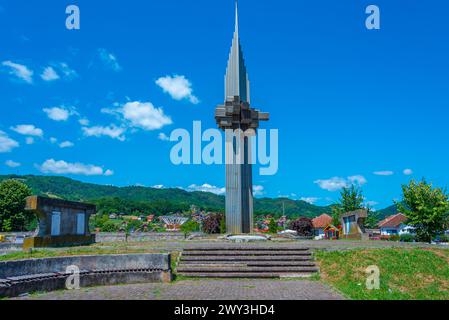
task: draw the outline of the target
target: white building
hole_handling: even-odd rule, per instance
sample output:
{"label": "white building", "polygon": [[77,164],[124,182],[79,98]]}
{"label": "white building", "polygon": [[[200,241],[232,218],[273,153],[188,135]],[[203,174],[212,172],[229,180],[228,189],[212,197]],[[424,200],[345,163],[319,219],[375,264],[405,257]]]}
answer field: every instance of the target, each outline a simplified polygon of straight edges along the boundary
{"label": "white building", "polygon": [[414,229],[406,224],[407,220],[408,220],[406,216],[402,213],[398,213],[398,214],[390,216],[378,223],[381,232],[381,236],[388,236],[397,235],[410,234],[414,233]]}

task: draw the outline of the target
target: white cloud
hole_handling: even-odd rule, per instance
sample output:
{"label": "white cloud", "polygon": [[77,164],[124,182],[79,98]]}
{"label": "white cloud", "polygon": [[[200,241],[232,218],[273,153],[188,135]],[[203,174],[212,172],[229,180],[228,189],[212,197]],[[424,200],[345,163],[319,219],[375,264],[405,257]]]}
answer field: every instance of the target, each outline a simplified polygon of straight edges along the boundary
{"label": "white cloud", "polygon": [[13,148],[15,148],[19,146],[19,143],[16,141],[10,138],[5,132],[1,131],[0,132],[0,153],[4,153],[11,152]]}
{"label": "white cloud", "polygon": [[60,79],[60,77],[54,69],[54,68],[50,66],[45,68],[41,75],[41,78],[45,81],[54,81]]}
{"label": "white cloud", "polygon": [[115,173],[111,170],[107,169],[104,173],[105,176],[111,176]]}
{"label": "white cloud", "polygon": [[59,72],[63,74],[66,79],[70,79],[74,78],[78,76],[77,72],[69,67],[67,63],[63,62],[54,65],[58,70]]}
{"label": "white cloud", "polygon": [[69,141],[65,141],[59,144],[60,149],[61,148],[70,148],[74,146],[75,145],[71,142]]}
{"label": "white cloud", "polygon": [[261,196],[265,193],[264,191],[264,187],[261,185],[253,185],[253,195],[256,196]]}
{"label": "white cloud", "polygon": [[345,187],[348,187],[355,184],[362,185],[366,184],[367,182],[366,178],[360,175],[354,175],[356,176],[351,176],[345,179],[346,178],[338,177],[334,177],[329,179],[317,180],[313,182],[318,185],[321,188],[325,190],[332,191],[336,191],[341,189]]}
{"label": "white cloud", "polygon": [[166,125],[169,125],[173,123],[170,117],[165,115],[162,108],[157,108],[150,102],[140,102],[136,101],[127,103],[122,107],[123,108],[116,110],[121,113],[126,121],[128,121],[131,126],[143,129],[149,131],[156,130],[160,129]]}
{"label": "white cloud", "polygon": [[383,176],[390,176],[394,175],[394,172],[392,171],[378,171],[373,173],[374,175]]}
{"label": "white cloud", "polygon": [[120,141],[125,141],[125,136],[123,135],[126,130],[125,128],[114,126],[116,125],[111,125],[106,127],[102,126],[84,127],[82,129],[85,136],[92,137],[92,136],[97,137],[107,136],[113,139],[116,139]]}
{"label": "white cloud", "polygon": [[57,143],[57,139],[53,137],[51,137],[50,140],[51,143],[53,144]]}
{"label": "white cloud", "polygon": [[164,185],[155,185],[153,186],[152,187],[152,188],[157,189],[164,189],[165,188]]}
{"label": "white cloud", "polygon": [[413,174],[413,170],[411,169],[405,169],[403,172],[404,175],[412,175]]}
{"label": "white cloud", "polygon": [[98,55],[101,61],[105,67],[112,70],[116,72],[121,71],[122,69],[115,55],[107,51],[106,49],[102,48],[98,49]]}
{"label": "white cloud", "polygon": [[193,91],[191,82],[183,76],[175,75],[173,77],[169,76],[159,78],[155,83],[162,88],[164,92],[169,94],[173,99],[178,100],[188,99],[191,103],[196,104],[200,103],[197,97],[193,95]]}
{"label": "white cloud", "polygon": [[3,60],[2,65],[9,68],[9,74],[10,74],[20,79],[25,82],[30,84],[33,83],[33,76],[34,72],[30,70],[27,66],[15,63],[11,61],[4,61]]}
{"label": "white cloud", "polygon": [[27,145],[31,145],[34,144],[35,141],[33,137],[26,137],[25,142]]}
{"label": "white cloud", "polygon": [[45,81],[53,81],[58,80],[62,77],[69,80],[74,78],[78,76],[78,75],[75,70],[71,69],[68,65],[68,64],[64,62],[59,62],[61,63],[53,63],[45,68],[41,74],[40,77]]}
{"label": "white cloud", "polygon": [[301,197],[300,200],[304,201],[310,204],[313,204],[317,202],[320,198],[314,197]]}
{"label": "white cloud", "polygon": [[354,175],[356,176],[352,176],[348,177],[349,184],[357,184],[361,186],[367,183],[367,181],[365,177],[360,175]]}
{"label": "white cloud", "polygon": [[193,184],[189,186],[186,190],[190,192],[199,191],[204,192],[208,192],[213,193],[218,195],[222,195],[225,194],[226,190],[225,188],[221,188],[216,186],[211,185],[206,183],[207,184],[199,185]]}
{"label": "white cloud", "polygon": [[11,127],[11,131],[12,130],[22,135],[30,136],[41,137],[43,136],[43,130],[34,126],[35,125],[18,125],[14,127]]}
{"label": "white cloud", "polygon": [[5,165],[11,168],[16,168],[21,166],[21,163],[16,162],[11,160],[7,160],[5,163]]}
{"label": "white cloud", "polygon": [[87,118],[81,118],[80,120],[79,118],[79,123],[83,126],[87,126],[91,123],[90,122]]}
{"label": "white cloud", "polygon": [[378,202],[374,201],[366,201],[366,205],[370,207],[373,207],[379,204]]}
{"label": "white cloud", "polygon": [[51,120],[58,121],[67,121],[70,116],[75,114],[77,113],[72,110],[70,110],[65,107],[62,106],[60,107],[44,108],[43,110]]}
{"label": "white cloud", "polygon": [[48,174],[69,174],[78,175],[95,176],[104,175],[108,176],[114,173],[110,170],[104,170],[102,167],[88,164],[88,165],[80,163],[69,163],[65,161],[55,161],[54,159],[50,159],[45,161],[42,165],[38,166],[41,172]]}
{"label": "white cloud", "polygon": [[330,191],[336,191],[345,187],[347,187],[347,180],[343,178],[337,177],[333,177],[333,178],[322,180],[316,180],[314,183],[319,185],[320,188]]}
{"label": "white cloud", "polygon": [[170,141],[170,138],[164,133],[159,133],[158,138],[159,140],[166,141]]}

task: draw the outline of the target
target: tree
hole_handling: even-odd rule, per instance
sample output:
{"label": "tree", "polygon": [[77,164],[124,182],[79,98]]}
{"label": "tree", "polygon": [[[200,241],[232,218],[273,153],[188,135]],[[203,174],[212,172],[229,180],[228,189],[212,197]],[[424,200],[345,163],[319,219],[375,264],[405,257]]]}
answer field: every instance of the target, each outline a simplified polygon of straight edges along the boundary
{"label": "tree", "polygon": [[370,207],[370,205],[366,205],[367,215],[367,217],[364,222],[364,227],[370,229],[375,229],[378,227],[378,223],[380,220],[379,215],[375,210]]}
{"label": "tree", "polygon": [[445,231],[448,222],[449,210],[449,199],[446,191],[440,188],[435,188],[424,179],[419,183],[413,180],[407,185],[402,185],[403,197],[402,202],[397,203],[399,211],[406,215],[409,224],[415,228],[417,241],[429,242],[430,243],[435,236]]}
{"label": "tree", "polygon": [[338,202],[334,205],[332,209],[333,213],[333,224],[337,226],[340,225],[340,216],[344,213],[353,211],[364,208],[363,203],[364,199],[363,194],[361,188],[355,185],[351,185],[350,187],[344,187],[340,193],[340,198]]}
{"label": "tree", "polygon": [[268,229],[269,229],[269,233],[272,233],[273,234],[277,233],[277,225],[274,219],[272,217],[269,222]]}
{"label": "tree", "polygon": [[118,232],[119,228],[118,224],[110,220],[109,220],[104,223],[103,222],[101,229],[100,227],[101,232]]}
{"label": "tree", "polygon": [[220,232],[221,234],[225,234],[226,232],[226,219],[223,217],[220,221]]}
{"label": "tree", "polygon": [[224,218],[222,214],[217,213],[213,213],[204,218],[203,223],[203,230],[205,233],[212,234],[216,234],[220,233],[220,228],[221,222]]}
{"label": "tree", "polygon": [[185,238],[193,232],[198,231],[199,227],[199,224],[196,222],[192,220],[191,220],[189,221],[188,221],[181,226],[181,230],[184,234],[184,236]]}
{"label": "tree", "polygon": [[31,189],[20,181],[12,179],[10,180],[6,180],[0,183],[0,231],[8,232],[11,231],[25,231],[27,226],[35,219],[34,215],[31,212],[25,211],[25,198],[31,195]]}
{"label": "tree", "polygon": [[299,236],[312,236],[313,234],[313,224],[311,219],[306,217],[302,217],[298,219],[291,222],[289,226],[289,229],[294,230],[298,233]]}
{"label": "tree", "polygon": [[364,226],[369,229],[376,229],[379,221],[378,214],[370,208],[367,208],[367,217],[364,223]]}

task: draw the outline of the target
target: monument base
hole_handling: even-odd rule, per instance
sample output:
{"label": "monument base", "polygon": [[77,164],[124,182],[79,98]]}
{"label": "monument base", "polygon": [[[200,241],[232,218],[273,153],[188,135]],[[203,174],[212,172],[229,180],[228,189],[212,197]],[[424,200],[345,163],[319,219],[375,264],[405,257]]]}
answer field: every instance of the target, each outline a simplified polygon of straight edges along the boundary
{"label": "monument base", "polygon": [[95,243],[95,233],[90,235],[75,235],[59,236],[37,237],[25,238],[23,245],[23,250],[27,250],[31,248],[59,247],[70,246],[78,246],[89,245]]}
{"label": "monument base", "polygon": [[239,235],[229,235],[224,239],[231,241],[239,243],[250,242],[269,241],[270,239],[270,237],[269,236],[261,235],[254,235],[243,234]]}

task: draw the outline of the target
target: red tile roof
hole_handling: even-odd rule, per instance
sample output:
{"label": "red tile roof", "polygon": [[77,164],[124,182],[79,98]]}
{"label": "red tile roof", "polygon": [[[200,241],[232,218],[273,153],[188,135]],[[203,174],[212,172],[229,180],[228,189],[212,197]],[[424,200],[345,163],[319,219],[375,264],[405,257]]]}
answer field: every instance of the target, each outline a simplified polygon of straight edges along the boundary
{"label": "red tile roof", "polygon": [[332,223],[333,219],[332,217],[326,214],[322,214],[322,215],[313,219],[312,218],[313,227],[316,228],[324,228],[328,226],[328,225]]}
{"label": "red tile roof", "polygon": [[402,223],[404,223],[408,220],[406,216],[404,214],[400,213],[398,213],[398,214],[390,216],[379,222],[378,225],[380,228],[384,228],[388,227],[393,228],[399,227]]}

